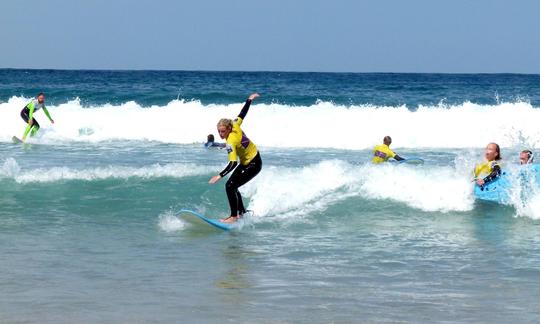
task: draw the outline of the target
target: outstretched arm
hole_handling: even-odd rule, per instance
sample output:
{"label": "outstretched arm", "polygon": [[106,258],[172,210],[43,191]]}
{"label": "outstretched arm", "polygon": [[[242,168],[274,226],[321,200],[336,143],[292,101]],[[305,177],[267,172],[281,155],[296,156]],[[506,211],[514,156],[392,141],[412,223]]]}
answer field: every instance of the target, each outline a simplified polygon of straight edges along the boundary
{"label": "outstretched arm", "polygon": [[227,148],[229,155],[229,162],[225,168],[217,175],[211,178],[209,182],[211,184],[215,183],[232,171],[236,168],[238,164],[237,159],[237,153],[234,145],[230,145],[232,146],[227,146]]}
{"label": "outstretched arm", "polygon": [[257,93],[252,93],[248,98],[244,106],[238,116],[240,118],[243,120],[247,114],[247,113],[252,102],[255,98],[259,97],[259,94]]}
{"label": "outstretched arm", "polygon": [[217,175],[211,178],[209,181],[210,184],[213,184],[220,180],[220,179],[224,177],[229,173],[235,169],[238,164],[238,162],[236,161],[229,161],[229,162],[225,168],[224,170],[223,170]]}
{"label": "outstretched arm", "polygon": [[228,165],[226,166],[224,170],[222,170],[219,174],[222,179],[224,177],[233,170],[235,169],[238,164],[238,162],[236,161],[229,161]]}
{"label": "outstretched arm", "polygon": [[44,112],[48,118],[51,122],[52,123],[54,124],[54,121],[51,117],[47,109],[45,108],[47,107],[43,107]]}
{"label": "outstretched arm", "polygon": [[396,154],[394,157],[394,159],[398,161],[402,161],[406,159],[404,158],[403,158]]}

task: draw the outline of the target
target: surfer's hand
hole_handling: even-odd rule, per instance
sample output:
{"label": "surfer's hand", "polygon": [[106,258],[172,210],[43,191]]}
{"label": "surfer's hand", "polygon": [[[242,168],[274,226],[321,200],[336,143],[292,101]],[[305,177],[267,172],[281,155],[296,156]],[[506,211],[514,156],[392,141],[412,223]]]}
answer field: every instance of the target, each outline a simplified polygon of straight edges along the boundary
{"label": "surfer's hand", "polygon": [[253,100],[260,96],[258,93],[255,93],[251,94],[248,98],[249,100]]}
{"label": "surfer's hand", "polygon": [[55,123],[53,119],[51,119],[51,123],[54,124]]}
{"label": "surfer's hand", "polygon": [[213,184],[217,182],[221,179],[221,176],[219,175],[217,175],[213,177],[209,180],[210,185],[211,184]]}
{"label": "surfer's hand", "polygon": [[479,186],[483,186],[485,183],[486,182],[482,179],[477,179],[476,182]]}

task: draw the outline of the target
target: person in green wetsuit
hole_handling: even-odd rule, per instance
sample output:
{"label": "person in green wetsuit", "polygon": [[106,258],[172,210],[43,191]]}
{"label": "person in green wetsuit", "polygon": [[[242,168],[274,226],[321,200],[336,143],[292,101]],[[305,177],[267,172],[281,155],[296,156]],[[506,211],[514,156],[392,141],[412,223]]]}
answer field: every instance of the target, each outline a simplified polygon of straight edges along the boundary
{"label": "person in green wetsuit", "polygon": [[34,99],[23,108],[21,112],[21,116],[24,121],[28,124],[23,134],[22,141],[26,141],[25,140],[30,131],[30,136],[34,136],[37,132],[39,130],[40,126],[36,119],[34,117],[34,113],[42,109],[48,118],[49,118],[50,122],[54,124],[54,122],[45,106],[45,94],[42,92],[37,95],[36,99]]}

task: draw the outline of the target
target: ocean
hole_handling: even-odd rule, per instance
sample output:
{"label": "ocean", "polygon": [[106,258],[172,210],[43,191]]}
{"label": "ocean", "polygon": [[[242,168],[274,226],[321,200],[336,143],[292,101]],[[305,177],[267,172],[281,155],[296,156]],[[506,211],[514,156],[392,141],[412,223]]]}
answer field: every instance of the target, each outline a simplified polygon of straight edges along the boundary
{"label": "ocean", "polygon": [[[540,75],[486,74],[395,74],[145,71],[76,71],[0,69],[0,322],[81,323],[136,322],[359,323],[446,322],[505,323],[540,322],[540,192],[525,199],[518,195],[508,206],[475,201],[472,190],[472,170],[490,141],[501,144],[504,168],[517,168],[518,154],[523,149],[537,150],[540,145]],[[264,167],[259,175],[241,189],[247,208],[253,211],[240,229],[229,232],[187,222],[179,210],[194,209],[214,219],[228,215],[224,179],[212,186],[207,181],[225,167],[228,158],[223,150],[203,148],[208,133],[217,136],[216,123],[220,118],[234,118],[251,92],[262,94],[253,104],[242,126],[261,153]],[[12,135],[21,137],[25,127],[19,112],[39,91],[45,91],[47,107],[56,123],[51,125],[41,110],[35,116],[43,128],[24,145],[12,143]],[[424,165],[370,164],[371,149],[387,135],[393,136],[392,148],[403,157],[421,157]]]}

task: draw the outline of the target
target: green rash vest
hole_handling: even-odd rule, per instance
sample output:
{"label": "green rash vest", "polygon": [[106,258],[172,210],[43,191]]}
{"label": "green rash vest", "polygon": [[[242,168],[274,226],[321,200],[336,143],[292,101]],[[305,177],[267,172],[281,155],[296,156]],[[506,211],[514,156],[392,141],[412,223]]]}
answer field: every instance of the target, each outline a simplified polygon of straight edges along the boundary
{"label": "green rash vest", "polygon": [[[52,119],[47,109],[46,108],[44,103],[39,103],[37,99],[33,99],[30,103],[28,103],[25,107],[29,109],[29,120],[32,120],[34,112],[36,112],[42,109],[48,118],[52,121]],[[33,126],[34,125],[28,125],[24,133],[23,137],[25,138]]]}

